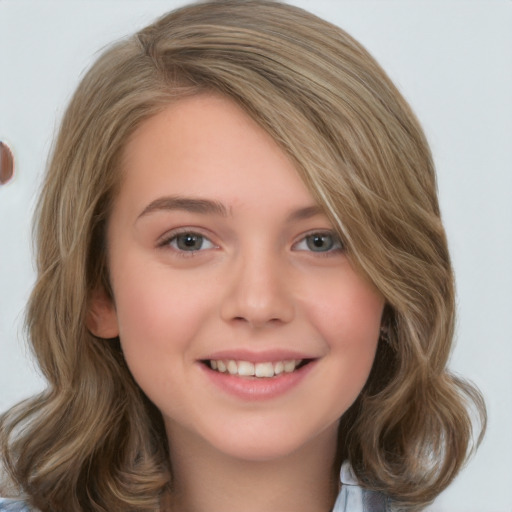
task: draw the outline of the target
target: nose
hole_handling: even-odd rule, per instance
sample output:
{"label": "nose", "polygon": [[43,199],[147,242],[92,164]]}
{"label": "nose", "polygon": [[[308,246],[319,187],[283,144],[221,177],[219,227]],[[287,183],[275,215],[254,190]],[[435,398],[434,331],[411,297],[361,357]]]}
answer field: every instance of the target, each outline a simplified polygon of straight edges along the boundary
{"label": "nose", "polygon": [[292,277],[286,267],[278,258],[268,254],[263,255],[260,253],[239,259],[230,270],[229,284],[221,306],[221,317],[228,322],[236,322],[255,328],[259,328],[289,323],[294,317],[295,311],[292,289]]}

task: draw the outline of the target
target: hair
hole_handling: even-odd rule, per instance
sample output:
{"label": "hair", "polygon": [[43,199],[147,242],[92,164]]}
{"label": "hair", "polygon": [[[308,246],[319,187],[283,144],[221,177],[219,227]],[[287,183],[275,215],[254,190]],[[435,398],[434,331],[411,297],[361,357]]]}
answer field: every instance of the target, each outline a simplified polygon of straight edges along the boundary
{"label": "hair", "polygon": [[109,47],[83,78],[66,111],[53,151],[36,213],[37,280],[28,305],[27,322],[30,343],[49,387],[41,394],[14,407],[0,418],[0,444],[11,489],[26,496],[40,511],[89,510],[158,510],[161,498],[173,483],[161,414],[138,387],[125,364],[118,339],[104,340],[93,336],[85,326],[91,293],[100,286],[110,293],[105,226],[122,179],[121,156],[128,140],[139,125],[182,97],[210,91],[231,98],[262,126],[294,161],[297,171],[344,239],[353,265],[374,284],[387,301],[383,318],[386,336],[380,341],[372,371],[360,396],[340,420],[338,461],[348,459],[362,485],[383,492],[406,509],[419,510],[434,499],[454,478],[485,431],[486,415],[482,397],[473,386],[446,371],[454,331],[454,280],[437,198],[435,170],[426,138],[406,101],[369,53],[343,30],[296,7],[266,0],[221,0],[195,4],[173,11],[134,35]]}

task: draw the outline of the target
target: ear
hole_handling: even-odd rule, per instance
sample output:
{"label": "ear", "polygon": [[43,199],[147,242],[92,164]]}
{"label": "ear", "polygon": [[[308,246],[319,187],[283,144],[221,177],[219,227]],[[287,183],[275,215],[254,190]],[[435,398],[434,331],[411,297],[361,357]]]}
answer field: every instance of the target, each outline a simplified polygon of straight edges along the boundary
{"label": "ear", "polygon": [[107,294],[103,287],[99,287],[91,293],[86,320],[86,324],[88,329],[94,336],[105,339],[109,339],[116,338],[119,334],[119,329],[117,319],[117,315],[113,301]]}

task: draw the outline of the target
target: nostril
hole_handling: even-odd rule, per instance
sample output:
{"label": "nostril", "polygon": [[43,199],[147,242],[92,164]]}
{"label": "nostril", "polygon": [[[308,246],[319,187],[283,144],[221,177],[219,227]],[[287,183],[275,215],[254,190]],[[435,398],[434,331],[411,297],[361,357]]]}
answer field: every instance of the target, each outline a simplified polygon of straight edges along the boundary
{"label": "nostril", "polygon": [[11,180],[14,174],[14,159],[11,151],[7,144],[1,141],[0,142],[0,185],[6,184],[7,182]]}

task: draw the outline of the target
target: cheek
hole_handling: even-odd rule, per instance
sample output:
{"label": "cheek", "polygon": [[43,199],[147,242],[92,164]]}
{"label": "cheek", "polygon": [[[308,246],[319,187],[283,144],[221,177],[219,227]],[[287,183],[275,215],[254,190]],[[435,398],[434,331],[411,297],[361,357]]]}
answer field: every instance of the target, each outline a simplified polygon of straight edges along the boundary
{"label": "cheek", "polygon": [[366,381],[372,367],[379,338],[382,315],[384,307],[384,299],[373,286],[351,271],[344,274],[340,279],[336,280],[337,286],[332,285],[323,290],[323,301],[318,298],[310,303],[310,322],[313,323],[325,342],[332,361],[336,366],[335,386],[342,386],[346,389],[352,389],[354,394],[358,394]]}
{"label": "cheek", "polygon": [[113,288],[121,336],[126,340],[136,338],[156,341],[160,339],[168,342],[171,336],[176,339],[181,339],[187,330],[193,327],[204,313],[206,300],[205,287],[198,286],[198,280],[190,275],[174,271],[166,265],[146,255],[144,251],[127,250],[124,258],[118,257],[114,262]]}
{"label": "cheek", "polygon": [[159,363],[171,358],[180,362],[186,354],[187,341],[194,335],[194,326],[198,325],[198,309],[191,306],[194,302],[169,281],[147,269],[136,278],[133,272],[130,277],[118,281],[119,286],[114,288],[120,341],[128,365],[139,384],[145,379],[144,374],[155,372],[154,378],[158,378],[156,370]]}
{"label": "cheek", "polygon": [[384,299],[372,285],[351,271],[344,274],[342,278],[332,282],[322,293],[323,299],[317,298],[311,304],[311,311],[315,318],[315,322],[325,333],[327,338],[333,343],[342,345],[373,343],[378,339],[384,306]]}
{"label": "cheek", "polygon": [[159,408],[163,407],[160,397],[165,396],[174,401],[179,400],[175,393],[179,383],[185,379],[185,369],[190,358],[190,340],[194,338],[199,321],[197,309],[191,307],[189,302],[168,288],[163,290],[160,286],[146,287],[137,294],[134,287],[132,293],[124,293],[118,305],[119,331],[120,341],[125,360],[135,380],[145,393]]}

